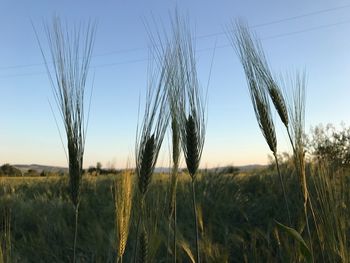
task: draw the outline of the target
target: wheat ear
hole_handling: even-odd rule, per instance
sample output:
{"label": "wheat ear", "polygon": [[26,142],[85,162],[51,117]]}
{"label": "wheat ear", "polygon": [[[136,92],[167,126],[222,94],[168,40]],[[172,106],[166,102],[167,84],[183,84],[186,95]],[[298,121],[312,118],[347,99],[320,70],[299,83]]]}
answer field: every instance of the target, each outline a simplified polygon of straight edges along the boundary
{"label": "wheat ear", "polygon": [[137,262],[140,263],[147,263],[149,262],[148,257],[148,238],[147,234],[145,230],[143,230],[140,235],[139,238],[139,247],[138,258]]}

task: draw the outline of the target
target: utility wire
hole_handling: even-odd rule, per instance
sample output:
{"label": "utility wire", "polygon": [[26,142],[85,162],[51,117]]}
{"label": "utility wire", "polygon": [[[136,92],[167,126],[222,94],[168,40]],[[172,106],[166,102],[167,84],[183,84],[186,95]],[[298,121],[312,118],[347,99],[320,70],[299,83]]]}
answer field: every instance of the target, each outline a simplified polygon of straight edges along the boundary
{"label": "utility wire", "polygon": [[[346,4],[341,6],[330,8],[314,11],[299,15],[289,17],[258,24],[248,27],[251,29],[268,26],[281,23],[299,19],[303,18],[317,15],[336,11],[348,8],[350,8],[350,4]],[[117,50],[103,53],[94,55],[91,57],[100,57],[107,56],[115,54],[122,54],[145,50],[145,47],[136,47],[134,48]],[[0,70],[3,70],[21,68],[32,67],[44,65],[44,63],[34,63],[30,64],[26,64],[9,66],[0,66]],[[199,39],[212,37],[216,36],[225,35],[227,32],[217,32],[215,33],[200,35],[194,38]],[[118,63],[111,63],[114,64],[120,64]],[[130,63],[129,61],[125,63]],[[32,73],[28,75],[33,75]]]}
{"label": "utility wire", "polygon": [[[303,18],[304,18],[317,15],[324,13],[332,12],[337,11],[343,9],[350,8],[350,4],[349,4],[341,6],[332,8],[331,8],[319,10],[299,15],[289,17],[271,21],[269,22],[261,23],[250,26],[249,25],[249,29],[253,29],[272,25],[279,24],[285,22],[296,20]],[[203,35],[198,36],[197,39],[202,38],[207,38],[222,35],[224,35],[228,32],[218,32],[214,33]]]}
{"label": "utility wire", "polygon": [[[305,29],[284,33],[279,34],[261,38],[262,41],[290,36],[303,33],[314,31],[322,29],[329,28],[350,23],[350,20],[344,20],[346,21],[335,22],[337,23],[326,24]],[[144,58],[140,59],[128,60],[125,61],[95,65],[90,66],[91,68],[96,69],[100,68],[117,66],[122,65],[131,64],[150,61],[149,60],[148,58]],[[12,74],[4,75],[0,75],[0,79],[16,77],[30,76],[41,75],[47,74],[47,72],[35,72],[31,73]],[[219,45],[215,47],[215,49],[219,49],[231,47],[233,46],[230,44],[225,44],[223,45]],[[207,48],[205,48],[197,50],[197,52],[202,52],[211,51],[214,49],[211,47]]]}

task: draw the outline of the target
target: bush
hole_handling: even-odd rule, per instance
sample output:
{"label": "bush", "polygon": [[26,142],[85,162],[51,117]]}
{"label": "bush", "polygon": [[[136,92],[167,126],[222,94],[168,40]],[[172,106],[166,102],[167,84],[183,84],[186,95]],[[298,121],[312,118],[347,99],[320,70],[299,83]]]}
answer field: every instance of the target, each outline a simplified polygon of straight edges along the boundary
{"label": "bush", "polygon": [[9,164],[5,164],[1,166],[0,169],[1,172],[0,173],[1,176],[22,176],[22,172],[18,169],[13,166],[12,166]]}
{"label": "bush", "polygon": [[343,124],[341,129],[337,130],[333,125],[329,124],[325,127],[319,125],[312,130],[311,138],[309,144],[309,150],[312,155],[316,160],[326,162],[334,169],[342,168],[346,167],[350,167],[350,128],[346,128]]}

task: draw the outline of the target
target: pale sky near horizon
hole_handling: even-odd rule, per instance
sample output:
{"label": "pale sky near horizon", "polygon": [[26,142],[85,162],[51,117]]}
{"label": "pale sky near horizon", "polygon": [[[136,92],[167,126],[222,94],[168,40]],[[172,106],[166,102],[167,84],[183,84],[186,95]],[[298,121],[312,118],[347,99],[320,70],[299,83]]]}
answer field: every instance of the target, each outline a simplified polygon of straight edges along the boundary
{"label": "pale sky near horizon", "polygon": [[[98,22],[95,44],[87,88],[90,90],[93,76],[94,86],[84,160],[84,168],[100,162],[105,166],[124,167],[129,159],[132,167],[133,161],[139,97],[143,102],[147,83],[148,48],[151,44],[145,27],[145,21],[151,25],[151,30],[155,30],[153,19],[162,27],[169,27],[169,15],[177,8],[180,14],[188,16],[191,28],[195,30],[199,78],[203,87],[207,85],[214,46],[216,45],[208,92],[208,114],[207,133],[201,166],[206,167],[229,165],[262,164],[267,163],[269,151],[256,121],[242,68],[225,33],[232,20],[240,18],[245,20],[260,38],[272,70],[277,74],[305,70],[307,74],[306,130],[321,123],[332,123],[336,125],[343,121],[346,125],[350,125],[349,103],[350,93],[350,1],[303,0],[289,1],[227,0],[223,1],[183,0],[116,1],[68,0],[56,1],[38,0],[34,1],[0,0],[0,153],[0,163],[23,164],[39,164],[68,166],[49,102],[56,108],[52,91],[32,25],[36,28],[40,40],[48,52],[42,21],[50,22],[53,15],[58,15],[69,24],[93,19]],[[290,151],[286,134],[275,112],[274,114],[279,151]],[[169,143],[165,139],[162,153],[159,158],[158,166],[167,166]],[[58,119],[60,127],[62,122]]]}

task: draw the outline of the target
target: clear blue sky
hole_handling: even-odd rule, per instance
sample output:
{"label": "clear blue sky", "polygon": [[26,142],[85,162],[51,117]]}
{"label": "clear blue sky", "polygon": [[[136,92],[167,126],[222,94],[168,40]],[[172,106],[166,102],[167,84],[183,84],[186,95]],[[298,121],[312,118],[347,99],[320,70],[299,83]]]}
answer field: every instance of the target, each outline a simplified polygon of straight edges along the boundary
{"label": "clear blue sky", "polygon": [[[27,164],[31,163],[68,166],[48,101],[54,104],[52,92],[31,23],[33,22],[43,43],[46,39],[42,29],[42,20],[49,21],[55,13],[71,23],[92,19],[98,20],[98,26],[90,76],[95,75],[94,88],[84,162],[85,167],[101,162],[105,166],[124,167],[129,157],[133,160],[139,95],[143,100],[147,77],[147,64],[149,40],[143,21],[152,21],[152,16],[166,26],[169,22],[169,16],[177,5],[180,13],[188,16],[197,36],[196,42],[200,81],[205,88],[208,79],[213,46],[217,43],[209,90],[207,135],[201,167],[234,164],[267,163],[269,151],[256,122],[242,69],[236,56],[224,32],[232,19],[243,18],[252,26],[261,25],[253,29],[260,36],[272,69],[276,74],[305,68],[308,78],[306,120],[306,129],[321,123],[350,123],[349,105],[350,91],[350,1],[299,0],[291,1],[226,0],[222,1],[185,0],[171,1],[158,0],[136,1],[96,1],[88,0],[70,1],[66,0],[56,1],[41,0],[31,1],[1,0],[0,8],[0,163]],[[287,138],[276,115],[279,151],[289,151]],[[167,151],[160,155],[158,166],[167,166]],[[164,149],[169,147],[165,140]]]}

